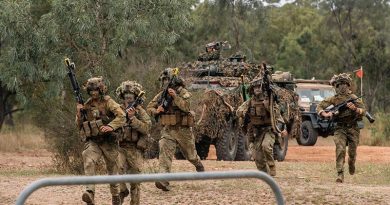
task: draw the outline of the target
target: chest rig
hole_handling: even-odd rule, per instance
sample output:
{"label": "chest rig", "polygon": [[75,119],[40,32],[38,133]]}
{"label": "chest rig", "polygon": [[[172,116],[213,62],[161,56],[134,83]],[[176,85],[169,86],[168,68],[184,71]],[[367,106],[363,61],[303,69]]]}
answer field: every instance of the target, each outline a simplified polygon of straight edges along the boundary
{"label": "chest rig", "polygon": [[[130,125],[131,121],[130,123],[129,120],[123,128],[123,133],[122,138],[118,141],[123,142],[131,142],[135,143],[138,141],[142,134],[138,131],[132,127]],[[134,117],[138,119],[140,119],[140,117],[137,110]],[[125,112],[125,107],[121,106],[121,107]]]}
{"label": "chest rig", "polygon": [[[174,125],[181,126],[192,127],[194,124],[194,116],[190,113],[184,112],[177,106],[172,102],[167,111],[160,115],[160,119],[159,120],[161,125],[165,125],[176,126]],[[180,96],[180,92],[176,93]]]}
{"label": "chest rig", "polygon": [[260,99],[253,100],[255,99],[251,99],[250,104],[248,110],[249,115],[251,124],[255,126],[260,125],[271,125],[271,123],[269,101],[267,98],[260,98]]}
{"label": "chest rig", "polygon": [[87,121],[83,122],[82,127],[80,131],[80,137],[84,140],[85,140],[90,137],[96,137],[104,134],[100,132],[99,128],[104,125],[106,125],[112,121],[115,117],[115,115],[109,111],[107,111],[107,103],[110,98],[109,96],[105,96],[97,102],[87,101],[84,106],[84,110],[86,111],[87,115]]}

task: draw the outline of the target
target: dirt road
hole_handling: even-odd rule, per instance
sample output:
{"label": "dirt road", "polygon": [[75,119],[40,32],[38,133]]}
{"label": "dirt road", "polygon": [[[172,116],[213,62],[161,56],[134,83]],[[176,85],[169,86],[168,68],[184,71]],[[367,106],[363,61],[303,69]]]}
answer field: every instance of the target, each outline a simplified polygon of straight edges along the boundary
{"label": "dirt road", "polygon": [[[345,184],[335,184],[335,172],[334,157],[335,153],[332,139],[321,139],[315,147],[307,147],[297,146],[295,142],[291,140],[286,160],[277,164],[277,175],[276,179],[282,190],[287,204],[390,204],[390,147],[379,147],[359,146],[358,151],[357,172],[354,176],[346,175]],[[153,183],[142,183],[142,204],[274,204],[273,194],[264,182],[248,179],[230,180],[172,182],[172,192],[163,192],[155,188]],[[45,177],[60,176],[52,171],[51,156],[49,152],[41,150],[35,151],[12,153],[0,153],[0,204],[14,204],[16,197],[23,188],[35,180]],[[50,187],[41,189],[36,192],[28,199],[27,204],[82,204],[80,198],[83,188],[82,186],[72,186],[68,187]],[[211,160],[204,160],[206,171],[214,171],[244,169],[255,169],[254,162],[227,162]],[[107,185],[97,185],[96,204],[110,204],[110,197]],[[190,162],[174,160],[173,167],[173,172],[195,171]],[[144,165],[146,172],[156,172],[157,160],[149,160]]]}

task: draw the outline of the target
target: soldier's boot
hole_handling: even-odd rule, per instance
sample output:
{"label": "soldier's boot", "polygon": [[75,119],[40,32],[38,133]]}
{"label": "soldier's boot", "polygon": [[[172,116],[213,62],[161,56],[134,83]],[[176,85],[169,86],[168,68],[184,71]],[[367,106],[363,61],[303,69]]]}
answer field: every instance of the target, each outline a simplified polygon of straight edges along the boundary
{"label": "soldier's boot", "polygon": [[336,181],[338,183],[343,183],[344,179],[344,175],[343,172],[338,172],[338,175]]}
{"label": "soldier's boot", "polygon": [[94,205],[94,193],[91,191],[88,190],[84,192],[82,196],[82,201],[83,201],[88,205]]}
{"label": "soldier's boot", "polygon": [[272,176],[276,176],[276,166],[275,165],[273,166],[269,166],[269,174]]}
{"label": "soldier's boot", "polygon": [[120,192],[119,195],[121,203],[122,205],[125,199],[129,194],[130,193],[128,189],[126,188],[125,190]]}
{"label": "soldier's boot", "polygon": [[349,167],[349,173],[350,175],[354,175],[355,173],[355,164],[354,163],[349,161],[348,163]]}
{"label": "soldier's boot", "polygon": [[170,189],[169,182],[155,182],[155,186],[159,189],[163,190],[164,191],[170,191]]}
{"label": "soldier's boot", "polygon": [[121,205],[121,201],[120,196],[112,196],[112,205]]}
{"label": "soldier's boot", "polygon": [[200,162],[196,164],[195,167],[197,172],[204,172],[205,170],[203,164]]}

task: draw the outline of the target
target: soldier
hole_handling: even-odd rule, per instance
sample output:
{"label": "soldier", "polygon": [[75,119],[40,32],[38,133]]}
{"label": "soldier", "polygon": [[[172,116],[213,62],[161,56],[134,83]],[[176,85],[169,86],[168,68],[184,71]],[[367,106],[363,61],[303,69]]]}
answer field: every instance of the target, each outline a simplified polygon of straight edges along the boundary
{"label": "soldier", "polygon": [[[127,173],[132,174],[137,174],[141,173],[143,158],[143,153],[147,146],[147,140],[151,124],[151,121],[149,116],[139,103],[143,103],[143,89],[141,85],[134,81],[125,81],[116,89],[116,93],[119,98],[123,100],[123,104],[121,106],[122,110],[126,112],[126,124],[123,128],[123,136],[119,141],[119,147],[120,145],[118,161],[119,174],[123,174]],[[131,198],[130,205],[136,205],[140,204],[140,183],[130,183],[130,193],[125,183],[120,183],[120,196],[122,204],[125,198],[131,193]]]}
{"label": "soldier", "polygon": [[[249,92],[251,98],[242,104],[237,110],[236,115],[244,122],[244,126],[247,130],[248,139],[252,150],[252,154],[258,170],[265,172],[272,176],[276,176],[276,168],[274,160],[273,150],[275,142],[275,138],[279,132],[283,137],[287,135],[286,127],[278,107],[276,103],[271,102],[273,100],[264,85],[263,78],[256,78],[250,83]],[[272,120],[271,109],[273,109],[274,117]]]}
{"label": "soldier", "polygon": [[214,42],[206,44],[205,49],[206,47],[206,52],[201,53],[198,57],[198,61],[204,61],[219,60],[220,58],[220,51],[222,44],[221,42]]}
{"label": "soldier", "polygon": [[[77,107],[77,111],[76,120],[80,128],[80,135],[85,144],[82,154],[84,165],[84,170],[86,175],[96,175],[96,164],[100,159],[103,156],[108,174],[113,175],[117,174],[117,167],[116,160],[118,156],[118,146],[116,140],[116,136],[113,132],[124,125],[125,121],[125,115],[119,104],[116,103],[110,96],[106,95],[107,89],[102,77],[96,77],[88,79],[86,86],[87,91],[90,97],[84,105],[78,104]],[[86,186],[86,190],[82,196],[82,200],[89,205],[95,204],[94,200],[95,190],[95,185],[91,184]],[[110,189],[112,196],[112,204],[120,204],[119,191],[119,184],[111,184]],[[83,121],[81,115],[81,109],[85,110],[87,121]]]}
{"label": "soldier", "polygon": [[330,82],[336,91],[336,95],[322,101],[317,107],[317,111],[318,115],[327,118],[335,118],[335,122],[337,122],[335,129],[334,140],[336,147],[336,167],[338,176],[337,177],[336,182],[342,183],[344,180],[344,167],[346,151],[346,147],[348,144],[348,157],[349,172],[352,176],[355,172],[356,151],[359,143],[359,137],[360,131],[357,124],[357,121],[361,120],[366,111],[363,103],[359,98],[355,103],[351,102],[348,103],[345,108],[339,110],[339,112],[336,116],[334,113],[325,111],[326,108],[331,105],[337,105],[351,98],[356,99],[357,97],[350,89],[352,82],[350,75],[342,72],[341,74],[333,76]]}
{"label": "soldier", "polygon": [[[185,89],[183,79],[176,76],[175,73],[175,69],[167,68],[162,73],[159,79],[164,90],[155,96],[153,100],[147,105],[147,110],[150,115],[156,117],[158,121],[163,127],[161,133],[161,137],[159,141],[159,172],[171,172],[171,168],[172,160],[176,150],[176,145],[178,145],[181,151],[189,162],[193,164],[198,172],[205,170],[195,149],[195,139],[192,131],[192,127],[194,124],[194,119],[192,111],[190,111],[190,103],[191,93]],[[170,189],[169,182],[163,181],[165,182],[156,182],[156,187],[165,191],[169,191]]]}

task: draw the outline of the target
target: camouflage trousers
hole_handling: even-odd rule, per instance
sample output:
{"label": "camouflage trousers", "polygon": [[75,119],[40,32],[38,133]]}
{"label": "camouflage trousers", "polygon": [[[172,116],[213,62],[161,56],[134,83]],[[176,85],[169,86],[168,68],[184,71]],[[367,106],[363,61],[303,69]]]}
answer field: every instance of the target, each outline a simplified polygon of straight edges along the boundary
{"label": "camouflage trousers", "polygon": [[273,148],[275,141],[275,136],[271,129],[270,128],[260,129],[255,128],[253,131],[257,134],[255,136],[253,139],[252,155],[255,161],[258,170],[262,171],[267,172],[267,164],[268,166],[269,167],[274,167],[275,163],[273,155]]}
{"label": "camouflage trousers", "polygon": [[336,168],[338,173],[342,173],[344,171],[344,167],[346,151],[346,146],[348,146],[348,157],[349,155],[348,164],[350,165],[354,165],[356,160],[357,151],[357,147],[359,143],[359,137],[360,131],[358,127],[346,128],[348,127],[337,127],[335,131],[334,138],[335,145],[336,147]]}
{"label": "camouflage trousers", "polygon": [[[118,145],[114,142],[100,142],[98,143],[91,140],[87,140],[84,145],[84,149],[82,153],[85,175],[96,175],[96,166],[98,162],[101,158],[103,156],[106,165],[106,169],[109,175],[116,175],[118,172],[117,165],[118,149]],[[110,184],[110,191],[113,196],[119,196],[119,184]],[[86,190],[89,191],[95,192],[95,184],[91,184],[86,186]]]}
{"label": "camouflage trousers", "polygon": [[[143,160],[143,155],[141,150],[137,148],[135,143],[126,143],[119,148],[118,164],[119,170],[119,174],[139,174],[142,172]],[[132,205],[136,205],[140,204],[140,183],[130,183],[130,189],[131,199],[130,204]],[[127,189],[127,187],[125,183],[121,183],[120,186],[120,191],[123,192]]]}
{"label": "camouflage trousers", "polygon": [[191,129],[188,127],[175,127],[165,126],[161,132],[161,138],[159,141],[159,171],[163,173],[166,172],[171,172],[171,167],[173,158],[176,151],[176,145],[178,145],[181,151],[187,160],[195,166],[201,163],[199,156],[197,154],[195,147],[195,139]]}

